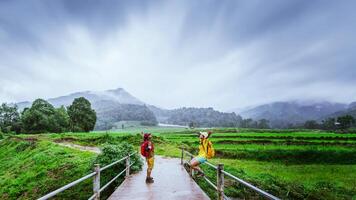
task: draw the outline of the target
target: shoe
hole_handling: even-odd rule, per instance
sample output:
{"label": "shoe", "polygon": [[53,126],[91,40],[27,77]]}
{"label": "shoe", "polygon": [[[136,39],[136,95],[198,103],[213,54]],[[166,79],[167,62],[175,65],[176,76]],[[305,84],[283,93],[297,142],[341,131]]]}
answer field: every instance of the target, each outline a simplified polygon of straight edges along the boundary
{"label": "shoe", "polygon": [[205,176],[204,172],[198,171],[197,175],[195,176],[197,177],[201,178],[199,177],[204,177]]}
{"label": "shoe", "polygon": [[154,183],[154,181],[152,177],[148,177],[147,179],[146,177],[146,183]]}
{"label": "shoe", "polygon": [[148,178],[150,179],[150,183],[154,183],[154,181],[152,177]]}

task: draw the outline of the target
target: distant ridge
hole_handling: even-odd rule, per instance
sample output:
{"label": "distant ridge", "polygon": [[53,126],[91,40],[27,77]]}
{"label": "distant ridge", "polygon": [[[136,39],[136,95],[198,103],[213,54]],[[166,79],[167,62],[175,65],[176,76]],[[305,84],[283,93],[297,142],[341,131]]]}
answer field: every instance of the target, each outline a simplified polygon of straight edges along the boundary
{"label": "distant ridge", "polygon": [[291,102],[274,102],[269,104],[265,104],[248,109],[243,111],[239,113],[243,118],[251,118],[255,120],[264,119],[269,120],[272,127],[277,128],[286,128],[290,124],[302,124],[308,120],[319,120],[326,116],[331,114],[337,112],[345,110],[348,106],[347,104],[327,102],[328,101],[318,102],[301,102],[293,101]]}
{"label": "distant ridge", "polygon": [[[98,116],[96,127],[97,130],[102,130],[114,128],[121,128],[120,121],[137,121],[142,125],[155,125],[159,123],[171,124],[184,126],[188,126],[188,124],[194,124],[194,126],[205,127],[237,126],[241,119],[241,117],[232,112],[230,113],[221,112],[217,111],[212,108],[181,108],[170,110],[147,104],[133,96],[122,88],[102,91],[87,91],[72,93],[68,95],[48,99],[49,102],[56,107],[65,106],[69,106],[75,98],[84,97],[90,101]],[[31,106],[31,102],[19,102],[17,104],[20,110],[25,108]]]}
{"label": "distant ridge", "polygon": [[[48,99],[48,102],[57,107],[64,106],[68,106],[72,103],[75,98],[83,97],[87,99],[91,102],[93,108],[97,113],[97,117],[96,130],[109,129],[115,127],[115,124],[121,121],[139,121],[142,123],[153,125],[157,124],[157,121],[152,111],[141,101],[132,95],[122,88],[115,89],[102,91],[87,91],[72,93],[68,95]],[[26,107],[30,107],[33,102],[26,101],[22,102],[16,103],[21,111]]]}
{"label": "distant ridge", "polygon": [[[68,95],[51,98],[47,99],[48,103],[49,102],[56,107],[64,106],[68,106],[72,103],[75,98],[84,97],[89,100],[93,105],[97,102],[104,101],[110,101],[121,104],[131,104],[144,105],[144,103],[132,95],[122,88],[118,88],[116,89],[101,91],[85,91],[72,93]],[[17,104],[20,110],[30,106],[32,102],[26,101],[22,102],[16,103]]]}

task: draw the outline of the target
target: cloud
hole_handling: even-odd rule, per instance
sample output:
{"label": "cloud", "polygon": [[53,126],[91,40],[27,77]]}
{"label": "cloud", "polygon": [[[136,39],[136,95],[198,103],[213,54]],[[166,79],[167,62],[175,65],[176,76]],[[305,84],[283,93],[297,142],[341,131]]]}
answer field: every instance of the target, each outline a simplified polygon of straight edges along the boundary
{"label": "cloud", "polygon": [[102,90],[119,87],[123,87],[135,96],[148,103],[169,108],[184,106],[211,106],[221,109],[227,109],[252,105],[281,100],[326,100],[342,102],[353,101],[356,94],[356,60],[354,56],[356,43],[354,36],[356,32],[355,15],[351,8],[356,5],[352,0],[339,3],[320,1],[284,1],[274,0],[267,3],[263,1],[171,1],[167,2],[155,1],[105,1],[100,4],[87,3],[86,1],[35,1],[31,4],[25,4],[20,1],[4,1],[0,3],[0,101],[13,101],[32,100],[39,97],[47,98],[83,90]]}

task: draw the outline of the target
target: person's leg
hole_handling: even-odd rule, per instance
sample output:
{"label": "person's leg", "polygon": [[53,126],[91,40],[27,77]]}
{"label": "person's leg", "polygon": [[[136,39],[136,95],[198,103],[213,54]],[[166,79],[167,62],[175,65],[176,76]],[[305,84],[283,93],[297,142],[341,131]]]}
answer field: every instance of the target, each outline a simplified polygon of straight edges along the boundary
{"label": "person's leg", "polygon": [[200,177],[200,176],[204,176],[204,173],[199,166],[199,165],[204,163],[206,160],[205,158],[201,157],[197,156],[199,157],[194,157],[196,158],[192,159],[191,164],[191,169],[196,170],[198,172],[197,176]]}
{"label": "person's leg", "polygon": [[151,176],[152,169],[151,168],[147,168],[147,178],[150,178]]}
{"label": "person's leg", "polygon": [[201,170],[199,166],[200,162],[195,158],[193,158],[190,163],[191,168],[197,170]]}
{"label": "person's leg", "polygon": [[154,159],[152,156],[151,158],[147,158],[147,171],[146,182],[151,183],[153,183],[153,178],[151,176],[152,171],[154,164]]}
{"label": "person's leg", "polygon": [[[192,160],[190,163],[191,170],[194,170],[198,172],[196,175],[197,175],[197,177],[205,176],[204,175],[204,173],[199,166],[201,163],[199,159],[199,157],[197,157],[193,159]],[[192,175],[195,176],[194,173],[194,171],[191,172],[193,172]]]}

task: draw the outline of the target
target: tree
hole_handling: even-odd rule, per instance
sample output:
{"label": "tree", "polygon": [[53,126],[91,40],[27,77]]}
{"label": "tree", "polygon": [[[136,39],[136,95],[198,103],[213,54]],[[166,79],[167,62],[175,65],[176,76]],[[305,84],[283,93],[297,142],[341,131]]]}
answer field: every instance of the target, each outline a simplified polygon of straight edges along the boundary
{"label": "tree", "polygon": [[263,129],[269,129],[270,128],[269,123],[269,121],[265,119],[262,119],[258,121],[258,128]]}
{"label": "tree", "polygon": [[198,125],[196,122],[191,121],[191,123],[190,121],[188,125],[189,127],[189,128],[193,129],[199,126]]}
{"label": "tree", "polygon": [[81,131],[88,132],[92,130],[93,130],[97,119],[95,110],[92,109],[89,101],[83,97],[78,98],[74,99],[73,103],[68,108],[68,113],[70,120],[70,127],[73,132],[83,132]]}
{"label": "tree", "polygon": [[68,128],[69,123],[69,119],[68,115],[66,111],[63,107],[57,109],[53,107],[53,105],[42,99],[36,99],[30,108],[24,110],[22,116],[21,121],[23,125],[24,131],[28,133],[42,133],[53,132],[58,133],[66,131]]}
{"label": "tree", "polygon": [[251,128],[252,124],[253,124],[253,120],[250,118],[246,119],[243,119],[241,123],[241,127],[244,128]]}
{"label": "tree", "polygon": [[18,123],[20,120],[20,115],[18,111],[17,110],[17,106],[10,106],[5,103],[3,103],[0,107],[0,128],[2,132],[7,133],[13,131],[17,127]]}
{"label": "tree", "polygon": [[336,128],[336,122],[335,118],[329,118],[322,121],[322,128],[328,130],[335,130]]}
{"label": "tree", "polygon": [[339,124],[340,129],[345,130],[349,128],[355,123],[355,119],[350,115],[344,115],[346,116],[341,116],[337,118],[337,121]]}
{"label": "tree", "polygon": [[319,128],[319,124],[314,120],[309,120],[305,122],[304,127],[304,128],[309,129],[318,129]]}
{"label": "tree", "polygon": [[64,106],[60,106],[62,107],[55,109],[55,114],[49,119],[52,121],[53,127],[52,126],[53,132],[59,133],[64,132],[65,132],[69,130],[69,116],[65,107]]}
{"label": "tree", "polygon": [[55,109],[51,104],[46,101],[42,99],[37,99],[33,102],[32,106],[24,111],[21,120],[23,124],[24,130],[24,131],[28,133],[43,133],[50,132],[51,128],[51,126],[49,118],[54,115],[55,111]]}

